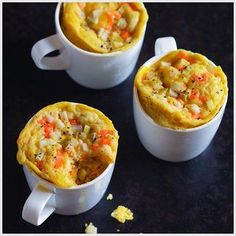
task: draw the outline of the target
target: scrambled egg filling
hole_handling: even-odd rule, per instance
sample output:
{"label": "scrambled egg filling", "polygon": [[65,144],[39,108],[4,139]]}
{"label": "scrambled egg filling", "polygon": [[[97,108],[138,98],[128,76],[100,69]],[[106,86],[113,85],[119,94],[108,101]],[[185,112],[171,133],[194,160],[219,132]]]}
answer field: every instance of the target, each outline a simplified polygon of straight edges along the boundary
{"label": "scrambled egg filling", "polygon": [[85,224],[85,233],[88,234],[97,234],[97,227],[94,226],[92,222],[88,223],[90,224]]}
{"label": "scrambled egg filling", "polygon": [[113,200],[113,196],[110,192],[107,197],[107,200]]}
{"label": "scrambled egg filling", "polygon": [[106,53],[119,50],[124,50],[134,44],[143,35],[148,17],[146,10],[141,3],[133,3],[99,2],[84,3],[82,2],[77,3],[64,3],[61,14],[61,22],[62,30],[69,40],[77,46],[85,50],[102,53]]}
{"label": "scrambled egg filling", "polygon": [[46,107],[38,112],[26,125],[20,134],[17,142],[18,148],[17,159],[20,164],[25,164],[43,178],[52,182],[61,187],[69,187],[79,185],[91,181],[103,172],[109,164],[115,161],[118,144],[118,134],[112,123],[104,114],[97,110],[88,106],[81,104],[66,102],[60,102]]}
{"label": "scrambled egg filling", "polygon": [[126,220],[132,220],[134,219],[133,214],[131,210],[124,206],[121,206],[121,205],[117,207],[111,214],[111,216],[119,221],[119,222],[124,223],[125,223]]}
{"label": "scrambled egg filling", "polygon": [[165,56],[149,67],[144,66],[140,68],[135,79],[135,84],[141,105],[150,117],[159,124],[163,126],[175,129],[183,129],[195,127],[206,123],[212,119],[218,112],[227,98],[228,89],[227,86],[227,78],[220,66],[215,66],[205,57],[200,54],[184,50],[177,50],[169,53]]}

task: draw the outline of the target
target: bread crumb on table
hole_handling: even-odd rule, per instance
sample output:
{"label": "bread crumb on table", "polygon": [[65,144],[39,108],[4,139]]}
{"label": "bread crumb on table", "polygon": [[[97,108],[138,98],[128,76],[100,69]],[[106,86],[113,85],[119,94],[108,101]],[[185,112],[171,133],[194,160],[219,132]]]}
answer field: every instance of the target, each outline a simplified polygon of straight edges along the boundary
{"label": "bread crumb on table", "polygon": [[124,223],[125,223],[126,220],[132,220],[134,219],[132,211],[126,207],[121,205],[119,205],[111,214],[111,216],[119,221],[119,222]]}
{"label": "bread crumb on table", "polygon": [[97,234],[97,227],[94,226],[92,222],[88,223],[90,224],[85,224],[85,233],[88,234]]}
{"label": "bread crumb on table", "polygon": [[113,196],[110,192],[107,197],[107,200],[112,200],[113,198]]}

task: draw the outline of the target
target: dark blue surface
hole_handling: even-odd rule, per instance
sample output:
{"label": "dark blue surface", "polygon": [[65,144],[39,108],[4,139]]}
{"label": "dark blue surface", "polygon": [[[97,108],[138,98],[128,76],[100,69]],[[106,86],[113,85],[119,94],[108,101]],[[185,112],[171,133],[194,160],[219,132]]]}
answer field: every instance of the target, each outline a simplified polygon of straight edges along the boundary
{"label": "dark blue surface", "polygon": [[[162,3],[150,3],[146,5],[150,17],[143,47],[136,67],[132,75],[122,84],[112,89],[99,91],[83,88],[71,80],[65,72],[45,71],[39,70],[34,64],[30,55],[31,48],[35,42],[55,32],[54,19],[55,4],[3,3],[3,10],[3,233],[84,233],[84,224],[92,221],[98,228],[98,233],[116,233],[116,229],[120,229],[120,233],[198,233],[217,232],[226,233],[233,232],[233,4],[195,3],[184,4]],[[40,109],[49,104],[64,100],[85,103],[99,109],[112,119],[120,135],[119,150],[115,170],[106,194],[111,193],[115,196],[113,201],[107,201],[106,196],[90,211],[77,216],[63,216],[54,214],[42,225],[38,227],[29,224],[21,219],[21,212],[25,201],[30,192],[25,180],[21,166],[16,162],[16,154],[17,150],[16,141],[19,133],[29,119]],[[194,160],[183,163],[168,163],[153,157],[146,151],[138,140],[134,124],[132,109],[132,88],[134,76],[138,68],[148,59],[154,55],[153,49],[156,37],[175,36],[178,47],[187,49],[204,54],[218,65],[221,65],[228,78],[229,86],[229,99],[221,125],[214,139],[205,152]],[[120,204],[129,207],[134,213],[134,220],[121,224],[110,217],[111,212]]]}

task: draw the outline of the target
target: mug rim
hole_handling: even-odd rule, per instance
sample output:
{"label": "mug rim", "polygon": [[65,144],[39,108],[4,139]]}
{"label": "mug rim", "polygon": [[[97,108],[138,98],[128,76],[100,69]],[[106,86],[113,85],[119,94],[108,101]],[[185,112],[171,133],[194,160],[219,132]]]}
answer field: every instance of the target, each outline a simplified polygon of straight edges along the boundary
{"label": "mug rim", "polygon": [[41,182],[39,182],[36,184],[44,183],[55,189],[64,190],[70,190],[68,191],[74,190],[83,189],[89,186],[94,184],[107,175],[111,168],[113,168],[115,165],[115,161],[114,163],[110,163],[102,173],[94,179],[86,183],[81,184],[81,185],[69,187],[63,187],[57,186],[57,185],[53,183],[48,181],[49,180],[44,179],[38,175],[29,167],[25,164],[23,164],[23,168],[26,168],[29,173],[37,179]]}
{"label": "mug rim", "polygon": [[[183,133],[193,132],[204,128],[208,126],[217,120],[220,116],[222,112],[224,112],[228,98],[228,92],[227,94],[224,102],[217,114],[210,120],[208,122],[196,127],[183,129],[175,129],[168,127],[162,126],[153,120],[146,112],[143,108],[139,100],[139,99],[136,87],[134,83],[133,90],[133,96],[137,104],[145,118],[151,123],[155,126],[162,129],[174,132]],[[172,51],[170,51],[159,55],[154,56],[147,60],[139,69],[144,66],[149,66],[153,64],[169,53]],[[207,58],[206,57],[207,60],[215,66],[217,66],[212,61]],[[179,50],[177,49],[175,50],[171,50],[174,51]],[[136,76],[138,72],[137,72],[135,76]]]}
{"label": "mug rim", "polygon": [[[131,50],[139,44],[137,43],[140,43],[144,37],[147,23],[145,25],[142,36],[133,46],[124,51],[118,51],[107,53],[99,53],[87,51],[79,47],[74,44],[66,37],[61,28],[60,21],[60,12],[61,6],[63,3],[64,2],[59,2],[57,5],[55,12],[55,21],[57,32],[63,40],[76,50],[81,52],[92,56],[103,57],[110,57],[119,55],[123,53],[125,53]],[[145,7],[143,3],[141,3],[143,7]]]}

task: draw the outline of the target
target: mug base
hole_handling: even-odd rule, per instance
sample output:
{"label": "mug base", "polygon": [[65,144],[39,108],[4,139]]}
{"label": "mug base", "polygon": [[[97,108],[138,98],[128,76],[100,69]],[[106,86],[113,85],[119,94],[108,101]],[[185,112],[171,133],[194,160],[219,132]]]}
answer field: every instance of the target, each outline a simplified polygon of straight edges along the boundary
{"label": "mug base", "polygon": [[53,212],[56,214],[61,215],[65,215],[69,216],[78,215],[88,211],[95,207],[101,200],[103,198],[104,194],[103,194],[101,198],[94,204],[94,203],[90,206],[86,208],[77,208],[74,206],[70,207],[70,210],[69,208],[57,209]]}
{"label": "mug base", "polygon": [[116,83],[104,85],[96,85],[98,86],[90,85],[86,84],[82,82],[78,82],[78,80],[73,78],[73,75],[69,73],[71,72],[67,71],[66,70],[67,73],[74,82],[86,88],[90,89],[99,90],[110,89],[121,84],[128,79],[130,75],[129,75],[123,79],[119,81],[116,82]]}

